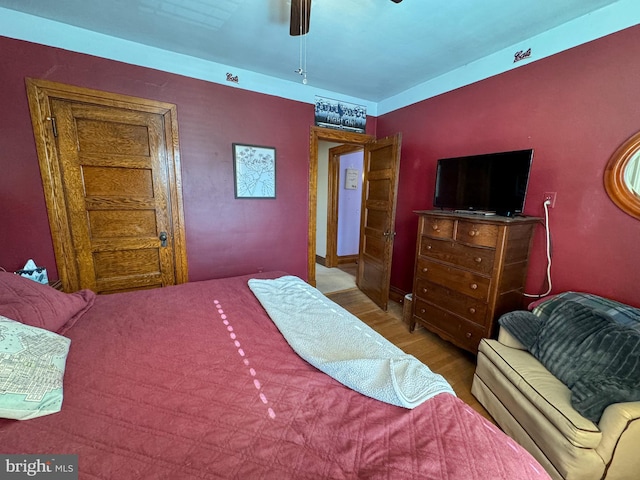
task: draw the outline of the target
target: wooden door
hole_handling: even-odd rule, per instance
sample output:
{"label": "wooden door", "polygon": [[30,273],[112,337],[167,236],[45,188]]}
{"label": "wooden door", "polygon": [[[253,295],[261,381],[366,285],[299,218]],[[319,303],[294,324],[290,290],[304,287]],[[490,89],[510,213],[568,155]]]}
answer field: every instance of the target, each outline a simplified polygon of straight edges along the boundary
{"label": "wooden door", "polygon": [[395,216],[401,140],[401,133],[365,145],[364,160],[363,200],[362,207],[360,237],[360,245],[356,285],[383,310],[387,310],[390,286],[391,265],[395,232]]}
{"label": "wooden door", "polygon": [[180,190],[175,106],[44,82],[28,80],[29,95],[59,274],[65,292],[86,288],[103,293],[159,287],[183,282],[187,279],[181,194]]}

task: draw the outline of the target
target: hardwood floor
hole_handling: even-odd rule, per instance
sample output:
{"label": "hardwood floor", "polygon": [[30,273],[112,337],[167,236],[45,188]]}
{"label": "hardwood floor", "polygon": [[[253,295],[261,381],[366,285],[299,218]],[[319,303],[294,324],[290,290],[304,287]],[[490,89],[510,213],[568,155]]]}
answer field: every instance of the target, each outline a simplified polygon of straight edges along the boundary
{"label": "hardwood floor", "polygon": [[414,356],[427,365],[433,372],[441,374],[451,385],[457,396],[490,421],[495,424],[491,417],[470,392],[476,359],[474,355],[456,347],[423,328],[417,328],[413,334],[409,332],[408,325],[403,322],[403,306],[396,302],[390,301],[388,312],[383,311],[359,290],[355,288],[350,290],[327,294],[327,297],[343,307],[404,351]]}

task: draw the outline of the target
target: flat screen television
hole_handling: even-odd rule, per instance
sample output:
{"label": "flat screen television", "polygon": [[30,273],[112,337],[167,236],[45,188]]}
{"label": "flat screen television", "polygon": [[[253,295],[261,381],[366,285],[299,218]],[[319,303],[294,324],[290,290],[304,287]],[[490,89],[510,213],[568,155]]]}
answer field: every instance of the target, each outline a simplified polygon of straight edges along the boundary
{"label": "flat screen television", "polygon": [[513,216],[523,211],[533,155],[532,149],[459,157],[438,159],[437,166],[434,205],[437,208],[479,213]]}

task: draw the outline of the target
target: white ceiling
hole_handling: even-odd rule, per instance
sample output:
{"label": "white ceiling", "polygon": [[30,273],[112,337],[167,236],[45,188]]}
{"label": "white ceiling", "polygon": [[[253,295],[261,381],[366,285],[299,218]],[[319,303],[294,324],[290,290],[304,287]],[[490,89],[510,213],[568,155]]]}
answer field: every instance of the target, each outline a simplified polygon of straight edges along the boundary
{"label": "white ceiling", "polygon": [[309,86],[372,102],[378,102],[512,46],[511,62],[518,46],[526,47],[527,40],[616,2],[616,0],[404,0],[400,5],[388,0],[313,0],[309,35],[291,38],[288,31],[290,0],[0,0],[0,6],[88,30],[239,69],[293,82],[301,82],[302,77],[295,72],[301,64],[301,47],[306,46],[306,68]]}

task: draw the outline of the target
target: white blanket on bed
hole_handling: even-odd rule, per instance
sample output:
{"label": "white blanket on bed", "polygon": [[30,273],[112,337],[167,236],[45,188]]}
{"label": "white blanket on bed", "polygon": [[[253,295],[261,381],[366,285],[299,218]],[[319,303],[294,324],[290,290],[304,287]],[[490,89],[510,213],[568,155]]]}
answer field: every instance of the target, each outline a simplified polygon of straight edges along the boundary
{"label": "white blanket on bed", "polygon": [[446,392],[455,395],[448,382],[414,357],[405,353],[361,321],[299,278],[291,275],[271,280],[250,279],[248,285],[292,348],[304,359],[317,368],[347,386],[365,395],[391,404],[408,408],[414,408],[435,395]]}

